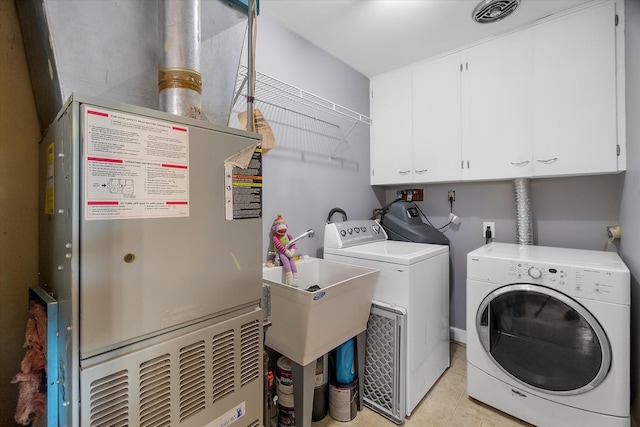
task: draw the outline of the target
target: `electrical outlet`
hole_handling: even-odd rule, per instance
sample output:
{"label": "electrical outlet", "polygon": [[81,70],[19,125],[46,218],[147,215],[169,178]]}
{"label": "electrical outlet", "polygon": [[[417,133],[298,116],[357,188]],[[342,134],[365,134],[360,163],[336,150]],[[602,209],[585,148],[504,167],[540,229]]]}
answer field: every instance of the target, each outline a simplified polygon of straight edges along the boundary
{"label": "electrical outlet", "polygon": [[396,193],[398,196],[404,200],[411,201],[424,201],[423,189],[406,189],[402,190],[397,190]]}
{"label": "electrical outlet", "polygon": [[482,232],[482,236],[486,238],[486,233],[488,227],[491,231],[491,238],[495,239],[496,237],[495,223],[493,222],[483,222]]}
{"label": "electrical outlet", "polygon": [[448,201],[451,202],[455,201],[455,191],[451,190],[449,191],[448,192]]}

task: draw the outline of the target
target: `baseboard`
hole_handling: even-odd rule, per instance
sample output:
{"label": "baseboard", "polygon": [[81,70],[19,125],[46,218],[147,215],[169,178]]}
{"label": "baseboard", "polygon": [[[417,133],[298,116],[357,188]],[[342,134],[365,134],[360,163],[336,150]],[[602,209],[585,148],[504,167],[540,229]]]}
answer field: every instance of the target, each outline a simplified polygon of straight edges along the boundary
{"label": "baseboard", "polygon": [[466,344],[466,330],[461,329],[453,327],[450,327],[450,334],[451,340],[455,341],[459,343],[467,345]]}

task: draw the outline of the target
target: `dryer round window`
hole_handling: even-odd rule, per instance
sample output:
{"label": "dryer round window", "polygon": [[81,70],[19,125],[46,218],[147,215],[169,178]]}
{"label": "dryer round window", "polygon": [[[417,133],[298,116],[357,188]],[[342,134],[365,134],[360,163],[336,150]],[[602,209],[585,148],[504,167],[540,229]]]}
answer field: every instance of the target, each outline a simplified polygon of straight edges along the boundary
{"label": "dryer round window", "polygon": [[605,379],[611,364],[611,345],[601,325],[581,304],[561,293],[543,286],[524,284],[515,284],[501,287],[490,294],[482,301],[476,315],[476,329],[484,350],[505,373],[525,385],[547,393],[562,395],[581,394],[598,386]]}

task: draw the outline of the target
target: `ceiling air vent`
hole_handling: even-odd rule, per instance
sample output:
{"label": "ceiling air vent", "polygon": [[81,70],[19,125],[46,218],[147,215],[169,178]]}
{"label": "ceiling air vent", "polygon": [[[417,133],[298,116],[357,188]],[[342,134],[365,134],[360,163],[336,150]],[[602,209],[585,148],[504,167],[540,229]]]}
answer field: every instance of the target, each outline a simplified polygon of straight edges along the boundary
{"label": "ceiling air vent", "polygon": [[479,23],[489,23],[496,22],[506,17],[516,10],[520,3],[520,0],[482,0],[476,7],[473,12],[472,16],[474,20]]}

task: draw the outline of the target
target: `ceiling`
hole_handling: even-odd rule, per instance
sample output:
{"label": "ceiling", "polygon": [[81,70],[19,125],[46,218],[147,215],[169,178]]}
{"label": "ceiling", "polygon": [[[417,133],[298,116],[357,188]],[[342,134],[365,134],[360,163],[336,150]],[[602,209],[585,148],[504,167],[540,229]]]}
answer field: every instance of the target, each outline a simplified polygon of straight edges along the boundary
{"label": "ceiling", "polygon": [[471,17],[473,10],[481,0],[260,0],[260,12],[274,19],[287,28],[341,60],[366,76],[371,77],[472,43],[495,35],[502,34],[546,16],[589,3],[595,0],[521,0],[519,7],[509,16],[502,20],[488,24],[477,24]]}

